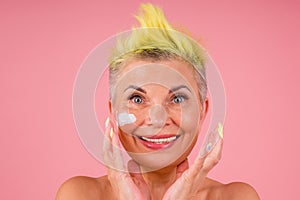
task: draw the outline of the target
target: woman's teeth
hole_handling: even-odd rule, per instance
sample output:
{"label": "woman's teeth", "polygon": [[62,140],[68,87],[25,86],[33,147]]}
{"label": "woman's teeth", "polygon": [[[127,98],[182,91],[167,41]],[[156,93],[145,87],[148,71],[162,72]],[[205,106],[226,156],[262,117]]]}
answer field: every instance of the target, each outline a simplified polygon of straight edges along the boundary
{"label": "woman's teeth", "polygon": [[173,136],[168,138],[162,138],[156,139],[158,138],[149,138],[141,136],[140,138],[143,140],[148,141],[146,142],[158,143],[156,144],[168,143],[174,141],[178,138],[177,136]]}

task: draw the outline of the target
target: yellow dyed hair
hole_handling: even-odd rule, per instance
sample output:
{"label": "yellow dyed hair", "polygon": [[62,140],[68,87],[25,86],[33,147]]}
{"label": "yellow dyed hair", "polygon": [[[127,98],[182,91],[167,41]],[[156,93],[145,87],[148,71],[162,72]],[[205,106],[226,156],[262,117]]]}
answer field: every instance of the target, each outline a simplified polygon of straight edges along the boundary
{"label": "yellow dyed hair", "polygon": [[[142,4],[139,16],[135,16],[141,27],[133,27],[131,32],[124,38],[118,38],[118,41],[109,61],[110,65],[110,78],[114,79],[115,74],[123,64],[124,64],[131,58],[153,59],[157,60],[174,58],[178,59],[182,59],[190,63],[196,70],[200,76],[199,86],[202,99],[206,96],[206,80],[204,64],[205,60],[205,52],[192,38],[178,31],[172,27],[166,19],[162,10],[158,7],[154,6],[151,4]],[[111,85],[113,82],[111,79]]]}
{"label": "yellow dyed hair", "polygon": [[141,11],[139,16],[135,16],[140,24],[140,28],[133,27],[130,35],[125,39],[120,38],[114,50],[110,59],[110,67],[113,68],[118,66],[118,64],[123,63],[127,59],[143,53],[144,52],[148,52],[152,50],[160,50],[163,52],[168,52],[171,54],[176,55],[183,58],[189,62],[195,67],[199,68],[204,67],[204,62],[205,60],[203,51],[195,41],[186,35],[175,30],[169,23],[166,19],[163,12],[160,8],[156,7],[151,4],[141,4]]}

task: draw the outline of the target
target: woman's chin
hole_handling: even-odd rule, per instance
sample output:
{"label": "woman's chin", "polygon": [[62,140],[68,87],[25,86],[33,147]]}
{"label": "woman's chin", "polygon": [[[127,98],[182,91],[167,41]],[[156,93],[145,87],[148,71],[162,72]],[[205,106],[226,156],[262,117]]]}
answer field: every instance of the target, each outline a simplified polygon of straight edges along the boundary
{"label": "woman's chin", "polygon": [[[156,171],[170,166],[177,166],[175,165],[177,162],[181,162],[178,160],[182,160],[183,155],[175,155],[165,154],[161,152],[154,152],[150,153],[142,154],[137,154],[131,153],[129,154],[132,159],[139,164],[144,172]],[[186,158],[185,156],[184,160]]]}

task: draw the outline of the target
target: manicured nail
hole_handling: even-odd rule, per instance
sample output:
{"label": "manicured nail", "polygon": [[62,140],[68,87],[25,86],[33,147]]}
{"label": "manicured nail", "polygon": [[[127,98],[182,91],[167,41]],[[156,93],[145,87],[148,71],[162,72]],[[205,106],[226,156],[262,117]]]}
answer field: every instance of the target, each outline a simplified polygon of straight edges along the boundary
{"label": "manicured nail", "polygon": [[109,117],[108,116],[105,122],[105,126],[107,129],[110,119],[109,121]]}
{"label": "manicured nail", "polygon": [[212,143],[208,143],[210,144],[207,144],[206,149],[207,152],[210,152],[212,148]]}
{"label": "manicured nail", "polygon": [[110,137],[112,138],[114,133],[112,127],[110,130]]}
{"label": "manicured nail", "polygon": [[219,136],[223,139],[224,138],[223,131],[223,125],[220,123],[218,123],[218,130]]}

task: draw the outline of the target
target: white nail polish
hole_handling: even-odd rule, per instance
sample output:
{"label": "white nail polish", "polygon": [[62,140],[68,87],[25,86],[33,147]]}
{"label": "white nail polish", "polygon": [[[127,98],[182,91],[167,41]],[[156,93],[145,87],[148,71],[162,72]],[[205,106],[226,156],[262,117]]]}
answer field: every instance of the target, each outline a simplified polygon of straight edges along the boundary
{"label": "white nail polish", "polygon": [[114,134],[113,130],[114,129],[110,128],[110,138],[112,138]]}
{"label": "white nail polish", "polygon": [[110,120],[109,117],[108,117],[105,122],[105,127],[107,128]]}

